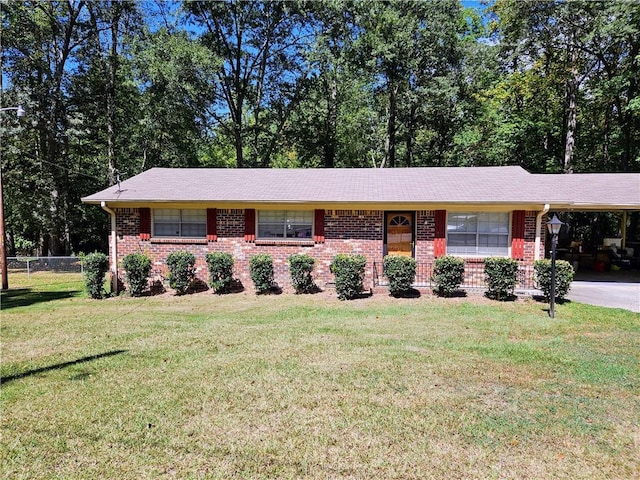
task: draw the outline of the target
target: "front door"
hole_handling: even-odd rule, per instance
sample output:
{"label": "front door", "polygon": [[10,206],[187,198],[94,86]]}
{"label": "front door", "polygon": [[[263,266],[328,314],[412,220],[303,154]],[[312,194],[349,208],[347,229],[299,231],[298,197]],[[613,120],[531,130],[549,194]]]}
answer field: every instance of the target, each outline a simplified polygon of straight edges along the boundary
{"label": "front door", "polygon": [[414,213],[410,212],[386,212],[385,216],[386,238],[386,254],[391,255],[391,254],[409,256],[413,256],[413,251]]}

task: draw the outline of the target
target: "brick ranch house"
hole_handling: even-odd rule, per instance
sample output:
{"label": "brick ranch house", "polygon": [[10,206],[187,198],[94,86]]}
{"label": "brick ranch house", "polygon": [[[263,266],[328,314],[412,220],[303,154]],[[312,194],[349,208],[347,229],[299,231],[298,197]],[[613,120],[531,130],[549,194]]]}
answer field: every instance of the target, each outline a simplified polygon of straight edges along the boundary
{"label": "brick ranch house", "polygon": [[588,174],[554,175],[531,174],[517,165],[500,167],[456,167],[372,169],[261,169],[153,168],[116,185],[82,199],[86,203],[100,205],[111,216],[110,259],[113,282],[124,279],[121,261],[126,254],[139,251],[151,257],[155,276],[166,274],[164,262],[169,251],[186,250],[195,254],[198,278],[207,280],[206,253],[214,251],[230,252],[235,260],[235,276],[246,286],[251,286],[248,263],[253,255],[265,252],[273,257],[276,283],[285,288],[290,284],[287,259],[293,253],[307,253],[316,259],[315,278],[320,287],[334,281],[329,264],[337,253],[357,253],[367,257],[365,286],[373,285],[382,278],[382,259],[387,253],[413,256],[418,264],[418,284],[427,285],[434,258],[447,254],[465,257],[468,277],[477,276],[484,257],[503,256],[517,259],[521,266],[521,283],[528,284],[533,261],[544,257],[546,212],[568,210],[640,210],[640,174]]}

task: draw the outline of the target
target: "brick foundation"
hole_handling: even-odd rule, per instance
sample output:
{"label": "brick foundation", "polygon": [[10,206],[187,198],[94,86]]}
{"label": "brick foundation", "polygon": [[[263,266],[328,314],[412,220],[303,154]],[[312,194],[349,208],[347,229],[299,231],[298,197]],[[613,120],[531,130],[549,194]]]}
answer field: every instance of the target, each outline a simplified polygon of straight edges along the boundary
{"label": "brick foundation", "polygon": [[[116,208],[116,221],[118,248],[118,275],[121,280],[125,278],[124,271],[121,267],[122,258],[129,253],[138,252],[149,256],[152,260],[152,279],[159,280],[166,278],[167,270],[164,262],[170,251],[181,250],[188,251],[196,255],[197,277],[206,282],[207,278],[206,254],[215,251],[229,252],[235,259],[234,275],[247,288],[253,288],[249,275],[249,258],[259,253],[268,253],[273,257],[275,280],[285,290],[291,289],[287,259],[291,254],[305,253],[317,259],[313,277],[321,288],[335,280],[329,269],[335,255],[341,253],[363,254],[368,260],[366,269],[365,288],[373,287],[374,263],[381,274],[384,245],[384,210],[325,210],[324,243],[315,243],[311,240],[284,242],[280,240],[247,242],[244,238],[244,209],[217,209],[217,242],[204,239],[161,239],[141,240],[139,233],[140,224],[138,208]],[[415,211],[416,226],[414,255],[418,264],[432,263],[434,259],[435,210]],[[535,230],[536,212],[527,211],[525,218],[525,257],[522,263],[533,264],[535,250]]]}

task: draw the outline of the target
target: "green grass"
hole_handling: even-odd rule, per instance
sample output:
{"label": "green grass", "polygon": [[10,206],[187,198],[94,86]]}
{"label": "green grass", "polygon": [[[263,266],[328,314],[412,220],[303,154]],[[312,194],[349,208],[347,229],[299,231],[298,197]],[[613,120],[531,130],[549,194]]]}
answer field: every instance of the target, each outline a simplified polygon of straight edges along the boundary
{"label": "green grass", "polygon": [[11,291],[2,293],[2,430],[0,468],[1,478],[265,478],[418,478],[634,478],[639,474],[640,422],[640,315],[629,312],[570,303],[557,306],[555,320],[547,317],[544,304],[528,301],[500,303],[481,298],[441,299],[426,295],[416,299],[394,299],[382,294],[348,303],[337,300],[335,294],[260,296],[246,293],[218,296],[208,292],[180,297],[116,298],[98,301],[85,298],[78,275],[37,276],[26,279],[10,275]]}

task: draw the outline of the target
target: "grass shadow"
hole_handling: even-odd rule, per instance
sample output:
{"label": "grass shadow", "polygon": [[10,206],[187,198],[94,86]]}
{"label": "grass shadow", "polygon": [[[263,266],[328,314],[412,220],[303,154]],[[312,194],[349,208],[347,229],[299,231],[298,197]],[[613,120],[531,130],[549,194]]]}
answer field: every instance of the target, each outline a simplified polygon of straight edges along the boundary
{"label": "grass shadow", "polygon": [[64,368],[96,360],[103,358],[121,354],[127,352],[127,350],[114,350],[112,351],[106,352],[99,354],[84,357],[70,361],[39,368],[33,369],[17,374],[7,376],[0,378],[0,384],[4,385],[12,381],[50,371],[63,369]]}
{"label": "grass shadow", "polygon": [[0,297],[0,301],[2,310],[19,307],[29,306],[34,304],[73,297],[80,293],[80,290],[49,291],[44,291],[34,290],[30,288],[23,288],[19,289],[9,290],[1,292]]}
{"label": "grass shadow", "polygon": [[[541,295],[533,295],[531,298],[538,303],[549,303],[549,299]],[[556,299],[555,303],[561,305],[566,304],[570,304],[571,302],[572,301],[566,298],[560,299],[556,298]]]}

